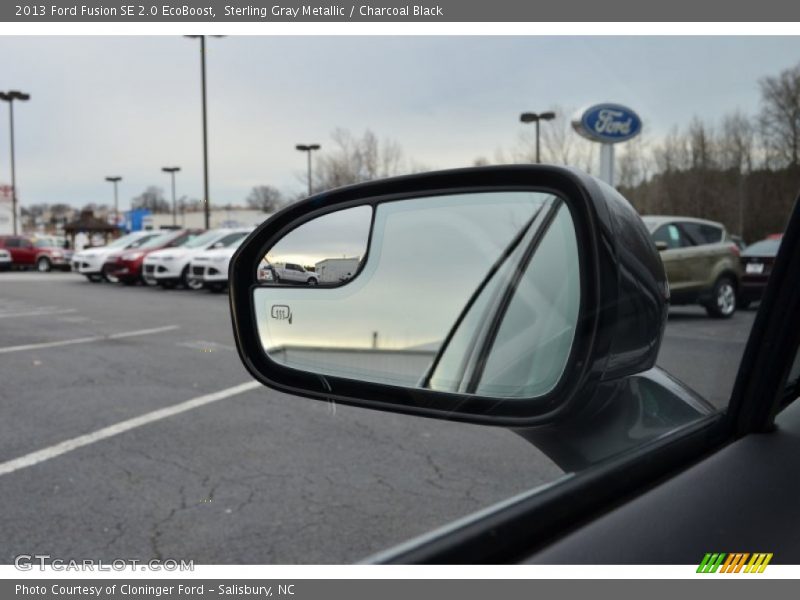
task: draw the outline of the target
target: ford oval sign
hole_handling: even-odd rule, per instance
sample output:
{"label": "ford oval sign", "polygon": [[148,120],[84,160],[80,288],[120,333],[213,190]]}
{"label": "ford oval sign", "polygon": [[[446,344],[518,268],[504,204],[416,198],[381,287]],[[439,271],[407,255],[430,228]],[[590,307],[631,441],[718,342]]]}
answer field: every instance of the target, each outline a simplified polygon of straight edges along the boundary
{"label": "ford oval sign", "polygon": [[642,124],[640,117],[632,110],[622,105],[606,103],[592,106],[579,113],[572,121],[573,128],[582,136],[594,141],[609,144],[623,142],[631,139],[641,132]]}

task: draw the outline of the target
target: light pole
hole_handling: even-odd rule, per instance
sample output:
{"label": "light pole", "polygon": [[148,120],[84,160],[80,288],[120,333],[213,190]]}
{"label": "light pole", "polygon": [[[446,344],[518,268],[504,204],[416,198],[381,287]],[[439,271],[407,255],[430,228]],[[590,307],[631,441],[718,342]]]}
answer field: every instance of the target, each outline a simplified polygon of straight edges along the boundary
{"label": "light pole", "polygon": [[[175,173],[181,170],[180,167],[163,167],[162,171],[171,174],[172,198],[173,226],[177,226],[177,207],[176,203],[175,182]],[[208,220],[205,222],[208,223]],[[208,229],[208,226],[205,227]]]}
{"label": "light pole", "polygon": [[115,222],[114,221],[115,228],[119,226],[118,196],[118,182],[122,180],[122,176],[110,176],[105,178],[106,181],[113,183],[114,191],[114,216]]}
{"label": "light pole", "polygon": [[312,194],[312,161],[311,156],[312,152],[320,149],[320,144],[312,144],[308,145],[298,144],[296,146],[296,150],[307,153],[308,175],[308,195],[311,196]]}
{"label": "light pole", "polygon": [[[206,53],[205,49],[206,43],[206,35],[188,35],[187,38],[198,38],[200,42],[201,66],[202,113],[203,137],[203,165],[204,187],[204,208],[205,228],[210,229],[210,206],[208,176],[208,150],[207,127],[206,77]],[[224,37],[222,36],[211,36],[214,37]]]}
{"label": "light pole", "polygon": [[9,103],[10,141],[10,151],[12,197],[12,223],[14,236],[18,233],[17,214],[17,196],[15,176],[15,153],[14,130],[13,104],[15,100],[20,101],[26,101],[30,99],[30,95],[16,90],[12,90],[7,92],[0,92],[0,99]]}
{"label": "light pole", "polygon": [[536,150],[536,164],[540,163],[540,121],[546,121],[554,119],[556,116],[555,112],[550,111],[546,112],[540,113],[525,112],[520,115],[520,122],[528,124],[526,123],[534,122],[536,126],[535,132]]}

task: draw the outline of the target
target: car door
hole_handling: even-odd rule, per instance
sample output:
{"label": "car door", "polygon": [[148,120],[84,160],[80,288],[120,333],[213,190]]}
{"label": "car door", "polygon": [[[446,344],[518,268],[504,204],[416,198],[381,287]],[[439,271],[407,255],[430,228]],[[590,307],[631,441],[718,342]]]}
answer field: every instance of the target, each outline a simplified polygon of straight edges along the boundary
{"label": "car door", "polygon": [[298,264],[287,263],[286,266],[287,280],[295,282],[299,282],[303,280],[302,277],[303,273],[301,268]]}
{"label": "car door", "polygon": [[32,241],[26,238],[20,237],[16,239],[18,244],[17,251],[17,255],[18,259],[14,263],[26,266],[30,266],[34,264],[36,259],[36,249]]}
{"label": "car door", "polygon": [[686,221],[678,223],[679,228],[694,245],[692,252],[692,259],[689,263],[688,267],[695,285],[707,287],[711,286],[718,270],[717,266],[720,261],[727,259],[727,263],[733,263],[730,246],[723,242],[724,231],[720,228],[710,224]]}
{"label": "car door", "polygon": [[667,274],[671,293],[677,296],[681,294],[694,291],[698,286],[696,266],[696,250],[693,243],[677,223],[667,223],[657,228],[653,234],[653,239],[656,243],[661,242],[667,245],[666,249],[662,250],[660,254]]}

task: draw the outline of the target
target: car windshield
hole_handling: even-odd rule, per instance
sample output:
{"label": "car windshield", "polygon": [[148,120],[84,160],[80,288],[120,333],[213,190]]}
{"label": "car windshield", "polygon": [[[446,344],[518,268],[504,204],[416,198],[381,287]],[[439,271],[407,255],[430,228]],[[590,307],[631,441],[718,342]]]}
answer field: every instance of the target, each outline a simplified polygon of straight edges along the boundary
{"label": "car windshield", "polygon": [[768,239],[757,242],[747,247],[742,254],[744,256],[763,256],[772,257],[776,256],[780,246],[781,240],[772,240]]}
{"label": "car windshield", "polygon": [[46,237],[41,238],[36,238],[34,241],[34,246],[38,248],[55,248],[59,247],[59,246],[55,239]]}
{"label": "car windshield", "polygon": [[146,249],[157,248],[167,243],[171,240],[177,237],[178,234],[175,232],[168,232],[166,233],[162,233],[151,238],[142,244],[137,247],[140,249]]}
{"label": "car windshield", "polygon": [[211,230],[192,238],[183,244],[182,247],[187,248],[201,248],[213,242],[221,236],[224,232],[213,230]]}
{"label": "car windshield", "polygon": [[134,248],[139,246],[158,234],[143,235],[138,233],[130,233],[132,234],[124,235],[106,245],[106,248]]}

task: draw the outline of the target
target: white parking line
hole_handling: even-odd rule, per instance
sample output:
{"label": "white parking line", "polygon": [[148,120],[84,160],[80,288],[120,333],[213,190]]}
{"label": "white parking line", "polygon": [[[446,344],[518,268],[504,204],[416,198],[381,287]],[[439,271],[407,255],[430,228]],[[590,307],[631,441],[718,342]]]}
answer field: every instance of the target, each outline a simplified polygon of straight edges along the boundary
{"label": "white parking line", "polygon": [[0,464],[0,476],[49,460],[74,450],[166,418],[261,387],[260,382],[251,381],[209,394],[197,397],[181,403],[126,420],[90,433],[79,436]]}
{"label": "white parking line", "polygon": [[171,325],[156,328],[146,329],[99,336],[95,336],[56,341],[52,342],[37,343],[0,348],[0,354],[62,346],[125,338],[130,337],[148,335],[178,329],[179,325]]}
{"label": "white parking line", "polygon": [[11,318],[31,316],[44,316],[65,314],[77,312],[77,309],[65,309],[61,310],[37,310],[13,313],[0,313],[0,319],[5,318]]}

